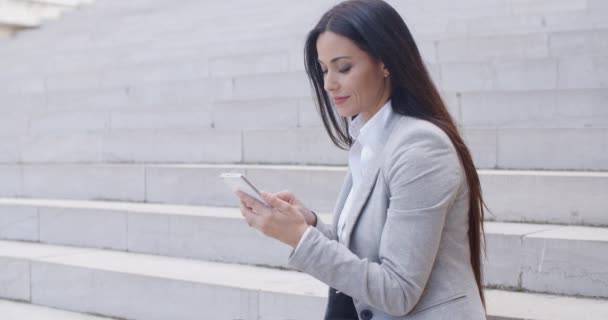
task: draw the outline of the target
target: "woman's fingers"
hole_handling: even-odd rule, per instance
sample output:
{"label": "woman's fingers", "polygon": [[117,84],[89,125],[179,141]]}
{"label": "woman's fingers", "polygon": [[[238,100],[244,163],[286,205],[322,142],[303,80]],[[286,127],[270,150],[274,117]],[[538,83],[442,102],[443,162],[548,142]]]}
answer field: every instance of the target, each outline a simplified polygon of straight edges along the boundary
{"label": "woman's fingers", "polygon": [[239,191],[238,190],[237,194],[241,200],[242,201],[244,202],[246,206],[252,209],[255,213],[260,214],[267,214],[270,212],[270,208],[255,198],[251,196],[246,193]]}
{"label": "woman's fingers", "polygon": [[256,217],[256,214],[247,206],[245,202],[241,201],[240,204],[240,208],[242,216],[244,217],[249,226],[253,226],[254,221]]}
{"label": "woman's fingers", "polygon": [[270,193],[264,192],[261,193],[263,199],[273,208],[276,209],[281,212],[285,213],[289,212],[292,208],[292,206],[287,202],[283,200],[276,195]]}
{"label": "woman's fingers", "polygon": [[282,191],[275,193],[276,196],[285,201],[291,204],[294,204],[294,197],[293,193],[287,190],[283,190],[285,191]]}

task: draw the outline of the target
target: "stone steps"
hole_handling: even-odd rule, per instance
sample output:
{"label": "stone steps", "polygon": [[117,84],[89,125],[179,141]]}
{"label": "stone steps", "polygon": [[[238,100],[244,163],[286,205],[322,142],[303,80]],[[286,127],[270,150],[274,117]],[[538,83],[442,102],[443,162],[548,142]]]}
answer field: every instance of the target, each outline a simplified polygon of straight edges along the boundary
{"label": "stone steps", "polygon": [[[89,247],[184,258],[242,264],[281,267],[287,267],[287,259],[292,248],[265,237],[246,225],[238,209],[229,208],[180,206],[170,205],[28,199],[0,199],[0,239],[29,241],[77,247]],[[485,282],[489,286],[521,290],[608,298],[607,276],[602,272],[607,261],[603,254],[608,248],[608,228],[512,223],[485,222],[488,257],[484,264]],[[321,214],[321,219],[328,224],[333,220],[329,214]]]}
{"label": "stone steps", "polygon": [[[230,32],[239,33],[239,38],[235,39],[229,34],[213,35],[218,38],[183,36],[185,38],[169,37],[162,37],[162,42],[152,43],[134,35],[124,36],[126,40],[136,41],[131,45],[122,43],[111,46],[97,47],[81,42],[88,41],[102,46],[95,38],[74,36],[65,40],[76,43],[58,43],[54,46],[58,52],[45,51],[43,59],[35,48],[28,48],[24,57],[22,48],[12,54],[10,49],[4,51],[4,62],[8,67],[15,61],[30,60],[33,65],[28,68],[30,74],[40,75],[40,71],[49,72],[70,72],[77,69],[80,73],[71,77],[97,78],[101,83],[107,73],[119,72],[118,80],[123,79],[120,74],[133,74],[138,68],[141,74],[147,70],[139,66],[133,67],[132,57],[138,52],[146,52],[154,48],[156,56],[162,54],[162,58],[155,62],[151,68],[163,68],[195,62],[209,69],[208,73],[212,76],[231,76],[252,73],[286,71],[300,71],[304,69],[302,54],[305,28],[299,27],[300,32],[281,35],[262,32],[246,37],[236,30]],[[511,65],[519,61],[555,60],[561,66],[589,56],[606,56],[608,52],[608,25],[606,28],[574,31],[562,31],[508,36],[490,36],[459,38],[436,41],[417,41],[423,57],[431,65],[431,69],[442,67],[450,69],[454,64],[481,63],[486,68],[494,68],[496,72],[503,72],[504,65]],[[6,76],[14,77],[23,74],[24,69],[12,70],[8,68]],[[182,60],[172,61],[171,55],[177,55]],[[88,73],[82,71],[92,69],[101,71]],[[65,62],[59,64],[54,60],[63,58]],[[77,62],[85,57],[90,58],[82,63]],[[184,51],[192,53],[184,59]],[[130,59],[121,65],[120,60]],[[560,73],[569,69],[559,68]],[[108,54],[117,56],[111,60]],[[120,64],[113,67],[107,64]],[[150,30],[145,30],[146,34],[150,34]]]}
{"label": "stone steps", "polygon": [[[495,6],[478,2],[471,6],[465,5],[455,8],[447,1],[434,6],[427,3],[421,8],[418,4],[396,2],[392,3],[402,12],[410,13],[407,17],[415,32],[426,38],[435,39],[447,36],[468,36],[478,34],[486,34],[491,30],[499,34],[507,32],[531,32],[559,30],[570,30],[578,28],[593,28],[604,25],[599,10],[584,2],[569,0],[569,4],[543,3],[531,1]],[[175,28],[182,33],[186,33],[194,27],[206,26],[214,22],[213,17],[207,17],[204,12],[212,5],[186,2],[177,7],[170,8],[165,4],[145,3],[146,11],[136,10],[143,5],[138,3],[109,10],[109,6],[101,3],[82,13],[82,17],[94,20],[102,17],[110,22],[109,28],[119,28],[123,31],[143,30],[133,21],[139,19],[152,19],[156,22],[163,21],[165,27]],[[322,11],[330,6],[331,1],[321,1],[312,5],[304,6],[289,2],[290,10],[281,10],[283,14],[279,16],[273,14],[286,4],[275,1],[267,1],[254,6],[227,4],[213,4],[213,11],[216,16],[222,16],[222,22],[239,15],[239,21],[245,24],[255,26],[269,19],[282,22],[285,16],[290,23],[285,23],[286,27],[293,26],[293,21],[306,21],[306,24],[311,24],[313,20],[302,17],[318,17]],[[75,19],[75,21],[65,21],[65,27],[54,30],[58,34],[69,35],[75,32],[68,27],[75,24],[94,34],[101,31],[95,29],[91,24],[87,25],[85,20]],[[181,19],[167,24],[166,13],[169,9],[180,14]],[[508,6],[521,6],[530,9],[530,4],[537,6],[532,10],[519,10]],[[254,14],[265,14],[268,19],[262,19]],[[571,7],[565,9],[564,4]]]}
{"label": "stone steps", "polygon": [[[154,104],[148,105],[134,93],[117,90],[85,91],[71,95],[76,102],[68,100],[69,94],[51,94],[49,103],[45,99],[43,78],[38,81],[14,81],[3,86],[3,92],[13,92],[1,96],[2,108],[7,117],[0,129],[2,135],[19,135],[46,133],[57,133],[130,129],[199,129],[212,127],[218,129],[268,129],[314,127],[323,127],[312,98],[284,98],[221,100],[196,105],[187,101],[180,103],[179,99],[168,96],[160,101],[148,100]],[[486,128],[600,128],[608,126],[608,109],[604,107],[608,99],[608,91],[604,89],[572,89],[568,90],[550,90],[528,91],[442,92],[443,97],[453,118],[461,127]],[[85,99],[86,94],[105,97],[105,103]],[[252,114],[261,116],[253,123],[249,120]],[[79,126],[84,121],[88,127]],[[71,118],[77,120],[68,123]],[[237,113],[244,116],[235,117]]]}
{"label": "stone steps", "polygon": [[0,312],[3,320],[83,320],[110,320],[110,318],[95,316],[81,313],[77,313],[59,310],[47,307],[39,306],[27,303],[11,301],[9,300],[0,300]]}
{"label": "stone steps", "polygon": [[[223,164],[234,163],[288,165],[347,165],[347,152],[333,146],[323,127],[311,127],[297,128],[299,112],[297,105],[278,112],[283,115],[272,121],[278,125],[292,125],[292,128],[259,129],[246,127],[258,125],[249,121],[246,112],[238,116],[242,120],[231,124],[237,127],[228,129],[211,129],[210,112],[179,113],[171,112],[176,121],[161,118],[163,113],[155,115],[149,113],[137,120],[124,113],[110,120],[107,113],[58,113],[29,121],[30,133],[5,135],[0,140],[17,142],[4,148],[0,153],[0,164],[23,163],[33,164],[42,163],[212,163]],[[593,128],[515,128],[465,127],[462,134],[472,153],[476,166],[481,169],[552,170],[608,170],[608,126]],[[130,120],[155,123],[166,128],[114,129],[110,123]],[[6,133],[19,129],[18,122],[4,129]],[[231,115],[225,114],[223,123],[229,123]],[[183,122],[195,128],[177,127]],[[564,144],[569,146],[568,152],[564,153]],[[184,118],[189,114],[196,117]],[[290,120],[281,123],[282,118]]]}
{"label": "stone steps", "polygon": [[[290,166],[268,165],[160,164],[56,164],[17,165],[0,165],[0,197],[15,197],[84,200],[102,200],[214,206],[236,206],[234,196],[217,176],[224,172],[242,172],[262,190],[275,191],[290,189],[310,207],[318,211],[332,212],[346,169],[342,166]],[[608,226],[607,208],[608,172],[479,170],[485,202],[490,210],[485,216],[491,221],[566,224],[596,226]]]}
{"label": "stone steps", "polygon": [[[47,245],[0,241],[0,263],[7,266],[7,272],[0,275],[0,294],[2,298],[17,299],[35,304],[79,312],[84,312],[138,320],[173,319],[196,319],[202,314],[214,319],[286,319],[309,319],[322,317],[326,302],[327,286],[304,273],[242,265],[236,265],[91,249],[81,249]],[[556,319],[580,319],[582,313],[591,319],[600,319],[608,316],[608,304],[603,300],[553,296],[549,295],[487,290],[488,309],[489,319],[529,319],[533,320]],[[530,311],[531,301],[535,303],[534,311]]]}

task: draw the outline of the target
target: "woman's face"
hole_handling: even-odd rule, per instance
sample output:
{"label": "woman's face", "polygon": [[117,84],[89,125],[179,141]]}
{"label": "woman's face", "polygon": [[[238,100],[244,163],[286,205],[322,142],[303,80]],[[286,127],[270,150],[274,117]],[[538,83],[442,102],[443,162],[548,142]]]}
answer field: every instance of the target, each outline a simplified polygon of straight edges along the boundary
{"label": "woman's face", "polygon": [[343,117],[349,117],[359,114],[367,121],[384,105],[390,96],[389,77],[385,77],[386,70],[383,63],[375,61],[364,51],[360,49],[349,39],[327,30],[319,35],[316,45],[320,64],[324,74],[324,88],[331,98],[338,113]]}

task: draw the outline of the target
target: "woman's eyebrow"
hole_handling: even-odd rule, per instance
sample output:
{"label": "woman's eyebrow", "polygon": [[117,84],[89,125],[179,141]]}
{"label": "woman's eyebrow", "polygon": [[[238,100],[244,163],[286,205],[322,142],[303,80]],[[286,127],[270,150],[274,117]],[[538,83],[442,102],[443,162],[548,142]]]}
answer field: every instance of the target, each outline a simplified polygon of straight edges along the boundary
{"label": "woman's eyebrow", "polygon": [[[353,58],[350,56],[339,56],[334,58],[329,62],[332,63],[340,59],[342,59]],[[322,62],[320,59],[317,61]]]}

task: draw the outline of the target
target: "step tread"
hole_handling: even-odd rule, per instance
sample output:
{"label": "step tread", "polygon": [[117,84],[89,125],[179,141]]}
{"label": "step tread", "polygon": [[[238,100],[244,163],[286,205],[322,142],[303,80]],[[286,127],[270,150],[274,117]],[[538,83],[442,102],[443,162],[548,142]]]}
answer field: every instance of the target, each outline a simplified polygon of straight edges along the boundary
{"label": "step tread", "polygon": [[[56,246],[5,241],[0,241],[0,256],[12,258],[26,258],[31,261],[56,264],[80,268],[122,273],[180,281],[184,281],[207,285],[266,291],[283,294],[310,296],[325,298],[327,294],[327,286],[308,275],[298,272],[243,265],[239,265],[163,257],[139,254],[91,249],[78,249]],[[532,319],[536,320],[553,319],[579,319],[584,314],[590,319],[603,319],[608,317],[608,305],[607,300],[557,296],[544,294],[513,292],[498,290],[486,290],[489,316],[506,317],[510,319]],[[140,268],[143,264],[147,268]]]}
{"label": "step tread", "polygon": [[[134,203],[114,201],[96,201],[20,198],[0,198],[0,206],[13,206],[80,209],[91,210],[125,211],[131,213],[142,213],[166,215],[175,215],[233,219],[242,219],[242,215],[237,207],[198,206],[143,203]],[[524,223],[501,222],[485,221],[484,226],[486,234],[498,235],[517,236],[529,238],[563,240],[608,242],[608,227],[558,225],[554,224]],[[318,214],[325,223],[332,223],[332,213],[323,212]]]}
{"label": "step tread", "polygon": [[112,318],[96,316],[80,313],[72,312],[41,306],[31,304],[0,299],[0,312],[3,320],[83,320],[108,320]]}
{"label": "step tread", "polygon": [[136,275],[138,275],[226,287],[248,289],[290,294],[316,296],[323,297],[327,296],[327,287],[322,283],[308,275],[295,271],[274,269],[247,265],[230,264],[197,260],[149,255],[136,253],[94,249],[76,248],[62,246],[8,241],[0,241],[0,256],[27,259],[33,261],[49,263]]}

